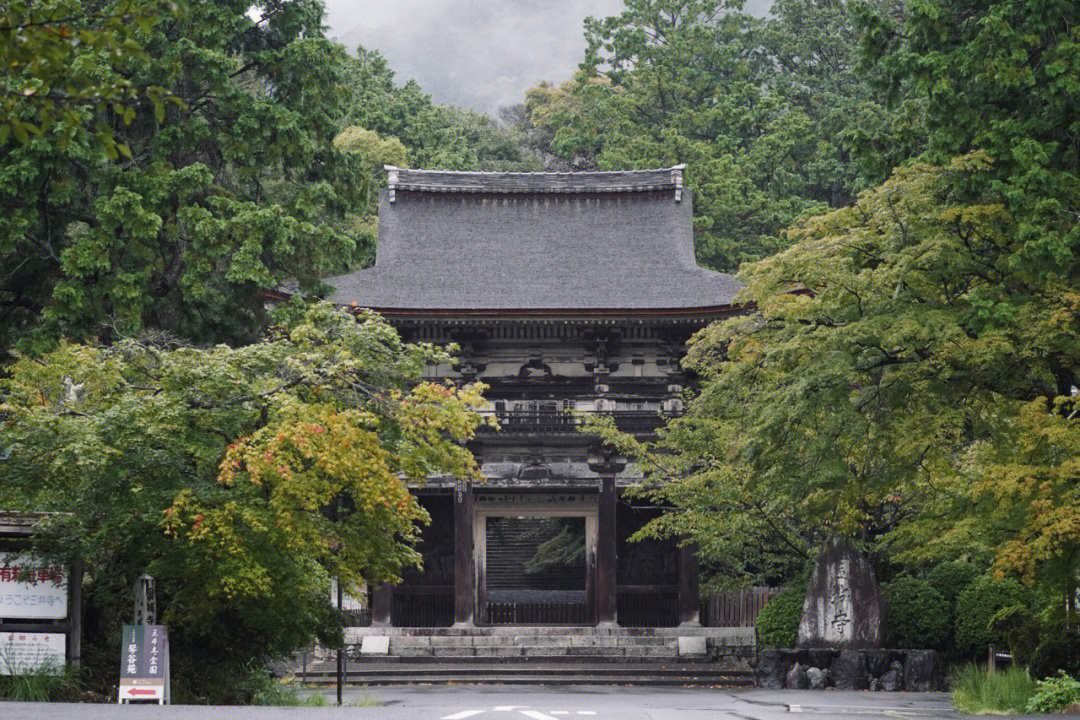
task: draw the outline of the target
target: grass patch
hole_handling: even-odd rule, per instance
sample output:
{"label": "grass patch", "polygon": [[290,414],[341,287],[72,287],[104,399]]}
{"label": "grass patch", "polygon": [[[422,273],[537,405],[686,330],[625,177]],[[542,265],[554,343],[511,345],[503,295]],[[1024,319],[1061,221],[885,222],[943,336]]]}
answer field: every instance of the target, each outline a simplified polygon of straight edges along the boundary
{"label": "grass patch", "polygon": [[970,714],[1022,714],[1036,690],[1036,684],[1030,677],[1026,669],[1013,667],[990,674],[985,668],[975,665],[967,665],[956,671],[952,678],[953,704],[959,711]]}
{"label": "grass patch", "polygon": [[70,700],[78,694],[81,688],[80,678],[75,668],[50,660],[28,672],[11,675],[0,675],[0,698],[13,701],[30,702],[44,702]]}
{"label": "grass patch", "polygon": [[379,707],[383,705],[383,703],[376,700],[368,694],[364,694],[359,698],[347,704],[351,707]]}
{"label": "grass patch", "polygon": [[277,682],[270,680],[253,695],[252,705],[269,706],[289,706],[324,707],[330,704],[325,696],[317,692],[305,697],[301,695],[286,682]]}

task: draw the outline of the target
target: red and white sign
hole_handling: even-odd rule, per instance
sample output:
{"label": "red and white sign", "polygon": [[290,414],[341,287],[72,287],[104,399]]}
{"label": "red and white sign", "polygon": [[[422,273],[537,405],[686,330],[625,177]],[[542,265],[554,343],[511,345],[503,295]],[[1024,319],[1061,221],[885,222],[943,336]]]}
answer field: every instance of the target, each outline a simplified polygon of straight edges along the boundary
{"label": "red and white sign", "polygon": [[0,618],[36,619],[65,619],[68,613],[67,578],[63,568],[56,566],[44,567],[30,555],[7,552],[0,552]]}
{"label": "red and white sign", "polygon": [[121,680],[119,691],[119,700],[150,700],[165,701],[165,683],[163,678],[152,679],[146,678],[126,678]]}

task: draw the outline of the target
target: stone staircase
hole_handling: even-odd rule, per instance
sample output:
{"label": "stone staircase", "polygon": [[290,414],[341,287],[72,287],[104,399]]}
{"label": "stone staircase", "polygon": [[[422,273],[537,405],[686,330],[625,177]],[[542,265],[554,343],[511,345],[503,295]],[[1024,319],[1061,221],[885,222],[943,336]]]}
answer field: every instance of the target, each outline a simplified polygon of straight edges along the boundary
{"label": "stone staircase", "polygon": [[[346,633],[346,682],[362,684],[439,683],[594,684],[707,685],[753,685],[754,634],[752,628],[652,628],[518,627],[470,628],[347,628]],[[330,654],[310,662],[302,680],[319,683],[336,681],[336,664]]]}

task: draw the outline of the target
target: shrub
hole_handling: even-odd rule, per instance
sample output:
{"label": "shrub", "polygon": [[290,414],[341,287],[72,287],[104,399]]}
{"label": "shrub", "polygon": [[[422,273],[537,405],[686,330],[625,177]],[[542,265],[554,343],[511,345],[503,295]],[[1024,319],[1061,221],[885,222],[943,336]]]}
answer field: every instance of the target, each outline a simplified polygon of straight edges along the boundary
{"label": "shrub", "polygon": [[1047,678],[1036,683],[1035,691],[1023,710],[1027,713],[1056,713],[1071,705],[1080,704],[1080,682],[1063,671],[1059,671],[1055,677]]}
{"label": "shrub", "polygon": [[787,648],[795,645],[806,592],[806,586],[801,584],[778,593],[770,600],[757,616],[756,625],[757,631],[762,643],[765,647],[780,648]]}
{"label": "shrub", "polygon": [[885,586],[887,642],[890,648],[942,649],[948,641],[951,623],[951,610],[948,603],[928,581],[909,577],[901,577]]}
{"label": "shrub", "polygon": [[1025,668],[1013,667],[991,674],[983,667],[975,665],[967,665],[956,672],[951,679],[954,706],[962,712],[972,714],[999,713],[1022,713],[1035,692],[1035,685]]}
{"label": "shrub", "polygon": [[983,652],[989,644],[1005,645],[1006,641],[1004,633],[991,630],[991,622],[1001,609],[1011,606],[1027,604],[1028,599],[1026,590],[1016,581],[1009,579],[998,580],[990,577],[984,577],[970,584],[961,592],[957,599],[956,612],[956,648],[962,653]]}
{"label": "shrub", "polygon": [[926,574],[925,579],[943,597],[950,607],[950,613],[954,610],[957,599],[961,592],[981,575],[981,569],[972,563],[962,562],[945,562],[934,567]]}
{"label": "shrub", "polygon": [[[1029,667],[1030,661],[1042,638],[1044,629],[1026,605],[1011,605],[1000,610],[992,619],[990,623],[991,634],[1000,636],[1005,638],[1014,663]],[[1033,674],[1037,679],[1045,676]]]}
{"label": "shrub", "polygon": [[1080,637],[1075,630],[1069,630],[1059,627],[1049,627],[1032,653],[1028,665],[1031,675],[1036,678],[1049,678],[1059,673],[1074,674],[1080,671]]}

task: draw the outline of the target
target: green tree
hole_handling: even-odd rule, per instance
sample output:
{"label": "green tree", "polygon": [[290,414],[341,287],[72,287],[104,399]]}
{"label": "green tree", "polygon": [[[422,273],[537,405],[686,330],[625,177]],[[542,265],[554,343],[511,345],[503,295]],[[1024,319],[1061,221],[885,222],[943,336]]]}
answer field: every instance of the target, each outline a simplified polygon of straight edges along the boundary
{"label": "green tree", "polygon": [[91,125],[109,158],[130,157],[130,149],[116,142],[108,125],[99,118],[109,111],[129,123],[139,106],[152,107],[159,119],[164,113],[164,101],[169,99],[160,86],[137,87],[123,73],[123,67],[134,58],[144,57],[136,33],[149,31],[164,13],[176,13],[181,4],[161,0],[117,2],[112,3],[76,0],[54,0],[50,2],[12,1],[0,6],[0,64],[6,71],[0,78],[0,148],[12,137],[26,145],[31,137],[58,128],[61,142],[69,141],[79,129]]}
{"label": "green tree", "polygon": [[347,117],[348,123],[400,141],[408,149],[407,167],[452,170],[535,170],[540,165],[524,151],[520,139],[511,128],[499,124],[484,114],[435,103],[416,81],[411,79],[401,86],[396,85],[393,71],[380,53],[359,46],[356,57],[348,60],[348,82],[353,91],[353,97]]}
{"label": "green tree", "polygon": [[[900,168],[888,182],[862,195],[854,206],[803,221],[792,230],[792,248],[744,269],[742,301],[756,305],[756,312],[710,326],[695,337],[685,364],[703,379],[701,393],[689,402],[686,417],[670,422],[656,447],[643,446],[600,425],[603,436],[632,454],[657,479],[671,480],[646,492],[678,509],[646,529],[663,534],[692,534],[731,579],[758,579],[771,568],[799,561],[829,532],[854,536],[902,561],[915,564],[996,553],[999,572],[1025,572],[1033,582],[1044,572],[1074,588],[1077,551],[1075,469],[1080,453],[1071,414],[1076,399],[1058,392],[1062,364],[1080,355],[1076,292],[1062,279],[1049,280],[1035,291],[1026,274],[996,260],[1016,236],[1016,224],[1000,200],[972,197],[968,188],[994,171],[985,155],[974,154],[943,167],[921,164]],[[983,300],[987,293],[1027,297],[1008,324],[985,325]]]}
{"label": "green tree", "polygon": [[0,507],[63,512],[41,529],[40,546],[69,561],[77,556],[85,563],[90,644],[111,666],[120,623],[129,620],[132,580],[146,570],[158,579],[161,614],[173,632],[175,673],[190,680],[194,697],[206,697],[219,676],[235,677],[236,668],[300,648],[315,637],[332,644],[340,639],[329,596],[329,578],[340,578],[347,591],[358,593],[363,582],[395,582],[404,568],[417,565],[418,526],[429,519],[405,485],[436,475],[477,477],[476,461],[462,445],[479,425],[480,386],[453,387],[421,381],[428,363],[453,361],[446,352],[427,345],[407,345],[376,315],[353,316],[325,305],[289,308],[290,319],[259,342],[242,348],[188,346],[167,338],[126,340],[109,347],[65,343],[39,359],[19,358],[0,388]]}
{"label": "green tree", "polygon": [[918,142],[918,125],[907,120],[918,108],[906,105],[903,112],[886,112],[882,95],[854,65],[858,38],[850,3],[834,0],[782,0],[773,5],[771,18],[759,19],[740,12],[738,4],[714,0],[630,0],[620,16],[586,20],[587,57],[574,84],[557,88],[542,84],[529,92],[525,108],[541,139],[577,168],[617,169],[687,163],[687,182],[694,191],[696,244],[699,263],[727,271],[783,248],[782,230],[801,215],[848,204],[856,191],[874,184]]}
{"label": "green tree", "polygon": [[355,156],[359,159],[363,174],[364,209],[362,213],[348,213],[346,218],[350,223],[347,233],[356,238],[357,246],[353,256],[354,265],[362,266],[374,263],[378,227],[377,212],[378,208],[377,191],[386,185],[385,166],[407,167],[407,149],[396,137],[383,138],[378,133],[356,126],[348,126],[334,140],[335,147],[344,152]]}
{"label": "green tree", "polygon": [[[333,146],[349,98],[345,51],[323,36],[323,5],[316,0],[252,4],[247,2],[194,3],[176,15],[160,11],[137,33],[141,54],[123,54],[85,72],[102,74],[101,83],[123,83],[136,98],[158,87],[184,105],[164,104],[158,112],[110,111],[94,119],[94,100],[70,108],[86,121],[70,133],[58,126],[29,142],[0,148],[0,195],[6,211],[0,221],[0,323],[5,347],[17,341],[24,350],[49,348],[57,337],[110,339],[155,326],[197,340],[249,340],[266,321],[262,293],[288,280],[313,293],[321,288],[320,276],[351,265],[356,242],[347,232],[346,213],[362,211],[362,186],[357,159]],[[103,163],[106,149],[96,140],[93,123],[100,120],[131,153],[122,163]],[[119,0],[95,6],[107,16],[130,5]],[[64,81],[79,82],[81,60],[65,70]]]}

